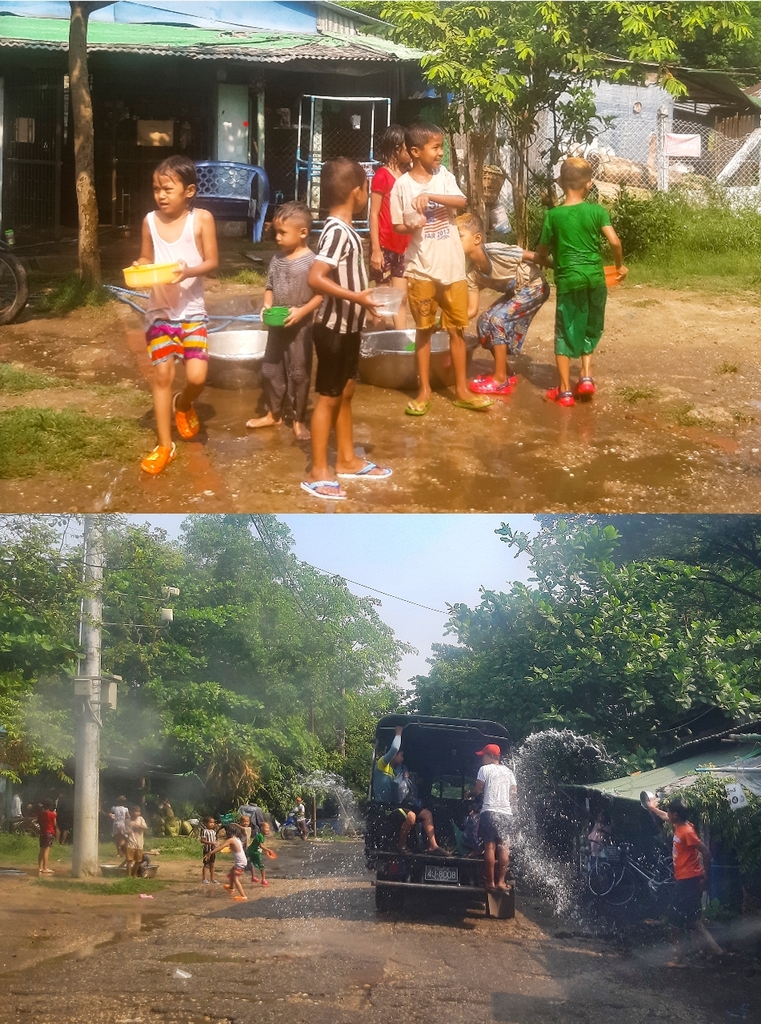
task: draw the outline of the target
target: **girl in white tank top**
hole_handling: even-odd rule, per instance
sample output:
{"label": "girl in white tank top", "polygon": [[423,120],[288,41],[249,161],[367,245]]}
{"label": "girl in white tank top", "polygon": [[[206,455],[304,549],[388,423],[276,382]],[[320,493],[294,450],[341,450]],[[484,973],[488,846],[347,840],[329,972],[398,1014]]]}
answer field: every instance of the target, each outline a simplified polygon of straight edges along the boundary
{"label": "girl in white tank top", "polygon": [[[204,283],[202,277],[190,277],[177,284],[157,285],[152,287],[146,312],[149,324],[157,320],[184,321],[195,321],[206,317],[204,297]],[[190,268],[200,265],[204,261],[195,242],[194,211],[189,210],[181,236],[174,242],[165,241],[158,233],[154,211],[150,212],[146,218],[150,230],[154,252],[154,263],[175,263],[182,260]]]}

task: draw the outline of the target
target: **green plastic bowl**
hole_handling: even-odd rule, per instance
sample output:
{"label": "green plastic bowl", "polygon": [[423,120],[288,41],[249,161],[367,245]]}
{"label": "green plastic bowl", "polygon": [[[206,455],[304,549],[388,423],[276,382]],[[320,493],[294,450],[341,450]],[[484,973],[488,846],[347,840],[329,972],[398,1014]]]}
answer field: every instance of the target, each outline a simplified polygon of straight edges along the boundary
{"label": "green plastic bowl", "polygon": [[279,327],[283,326],[290,313],[290,308],[283,306],[274,306],[262,311],[262,316],[263,321],[266,325]]}

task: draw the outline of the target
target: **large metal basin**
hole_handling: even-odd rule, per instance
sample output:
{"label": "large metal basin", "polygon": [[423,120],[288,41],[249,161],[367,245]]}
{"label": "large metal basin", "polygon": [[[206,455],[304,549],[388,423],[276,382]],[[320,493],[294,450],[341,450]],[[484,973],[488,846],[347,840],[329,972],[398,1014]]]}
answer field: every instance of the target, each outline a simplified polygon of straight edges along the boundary
{"label": "large metal basin", "polygon": [[[359,373],[362,381],[376,386],[394,389],[409,390],[417,388],[418,380],[414,348],[415,330],[390,330],[364,333],[362,337],[359,365]],[[433,386],[451,386],[454,382],[454,375],[449,348],[449,334],[445,331],[437,331],[431,337],[431,382]],[[468,368],[471,362],[473,351],[478,343],[475,337],[466,337]]]}
{"label": "large metal basin", "polygon": [[225,389],[260,388],[262,379],[261,371],[268,333],[266,327],[257,329],[224,331],[208,334],[209,367],[208,372],[208,382],[210,386]]}

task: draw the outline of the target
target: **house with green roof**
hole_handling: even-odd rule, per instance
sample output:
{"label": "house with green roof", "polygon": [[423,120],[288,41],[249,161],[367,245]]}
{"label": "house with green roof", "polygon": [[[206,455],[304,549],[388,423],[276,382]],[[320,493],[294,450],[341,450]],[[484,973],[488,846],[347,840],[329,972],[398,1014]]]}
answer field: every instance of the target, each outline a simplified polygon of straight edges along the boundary
{"label": "house with green roof", "polygon": [[[120,0],[92,14],[89,25],[88,47],[96,143],[96,184],[101,223],[117,227],[137,224],[151,204],[151,169],[170,153],[184,153],[196,160],[230,160],[265,167],[274,199],[290,200],[304,193],[304,183],[297,168],[297,149],[301,148],[302,168],[312,156],[306,151],[317,134],[320,160],[340,155],[367,161],[388,119],[413,118],[422,103],[418,53],[387,39],[379,22],[332,3],[283,0],[227,0],[202,4],[188,0]],[[55,0],[0,0],[0,124],[2,223],[19,237],[52,234],[76,224],[71,118],[67,78],[69,4]]]}

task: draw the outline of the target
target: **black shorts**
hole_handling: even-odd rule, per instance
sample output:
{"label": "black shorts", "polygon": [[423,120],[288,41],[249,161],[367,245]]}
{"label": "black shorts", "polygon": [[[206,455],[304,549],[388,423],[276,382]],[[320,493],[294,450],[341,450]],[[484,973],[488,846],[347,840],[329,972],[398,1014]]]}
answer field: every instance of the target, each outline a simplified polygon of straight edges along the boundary
{"label": "black shorts", "polygon": [[39,837],[39,845],[40,849],[51,848],[55,842],[55,835],[52,833],[42,833]]}
{"label": "black shorts", "polygon": [[315,387],[316,392],[327,397],[340,397],[349,381],[356,378],[358,370],[360,343],[360,333],[341,334],[320,324],[314,324],[313,329],[313,338],[318,360]]}
{"label": "black shorts", "polygon": [[213,867],[215,863],[216,857],[216,853],[203,853],[203,866],[208,867]]}
{"label": "black shorts", "polygon": [[669,911],[669,920],[672,925],[681,928],[688,928],[701,918],[702,876],[697,876],[692,878],[676,880],[672,888],[672,899]]}
{"label": "black shorts", "polygon": [[479,838],[485,843],[501,844],[509,841],[512,823],[512,815],[493,811],[482,811],[479,817],[478,832]]}

